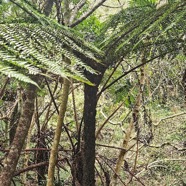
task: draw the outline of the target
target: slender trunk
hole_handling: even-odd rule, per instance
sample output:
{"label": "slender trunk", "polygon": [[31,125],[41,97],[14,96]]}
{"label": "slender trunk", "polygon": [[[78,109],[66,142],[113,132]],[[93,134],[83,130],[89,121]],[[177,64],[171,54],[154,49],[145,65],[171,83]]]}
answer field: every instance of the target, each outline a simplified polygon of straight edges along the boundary
{"label": "slender trunk", "polygon": [[[58,151],[58,147],[60,140],[62,129],[63,124],[67,106],[68,100],[69,91],[70,87],[70,82],[68,79],[64,79],[64,85],[62,91],[61,104],[58,117],[57,124],[54,136],[54,140],[52,146],[50,154],[48,171],[47,186],[52,186],[54,185],[55,167],[57,160]],[[67,25],[68,25],[69,18],[70,12],[69,5],[70,7],[70,2],[69,0],[65,0],[64,3],[65,10],[64,17],[64,24]],[[68,64],[72,63],[71,62],[69,58],[64,57],[64,62]],[[53,3],[53,0],[48,0],[49,2],[52,1]],[[59,21],[59,16],[58,19]]]}
{"label": "slender trunk", "polygon": [[55,168],[57,157],[58,151],[58,147],[61,135],[62,128],[64,120],[66,110],[67,106],[68,96],[70,84],[70,81],[66,79],[65,78],[64,83],[63,89],[62,91],[61,104],[58,117],[57,125],[56,127],[54,139],[51,151],[49,162],[48,173],[47,186],[53,186],[54,184],[54,178]]}
{"label": "slender trunk", "polygon": [[11,184],[11,180],[13,176],[16,169],[17,164],[19,159],[22,148],[23,148],[24,142],[28,133],[32,118],[32,117],[34,110],[34,102],[36,95],[36,88],[34,85],[30,84],[29,83],[27,90],[25,91],[26,99],[23,104],[23,110],[21,114],[16,133],[10,147],[10,149],[4,161],[4,166],[0,174],[0,186],[10,186]]}
{"label": "slender trunk", "polygon": [[[120,151],[117,161],[115,171],[115,173],[113,177],[113,184],[111,185],[118,185],[117,180],[119,174],[122,166],[129,147],[129,142],[134,126],[137,133],[137,137],[138,139],[139,131],[139,110],[141,105],[142,95],[144,87],[145,80],[144,65],[140,70],[141,74],[139,82],[139,91],[137,96],[135,105],[132,112],[132,117],[128,128],[125,135],[122,146],[123,150]],[[136,169],[137,153],[134,167],[134,171]],[[137,151],[138,153],[138,148]]]}
{"label": "slender trunk", "polygon": [[9,126],[10,130],[9,131],[9,143],[11,144],[14,138],[15,132],[16,134],[16,129],[20,118],[22,106],[22,100],[23,102],[22,95],[22,94],[20,90],[18,90],[17,93],[17,100],[15,102],[15,106],[14,104],[13,110],[11,114]]}
{"label": "slender trunk", "polygon": [[126,132],[125,136],[123,140],[122,148],[124,148],[120,151],[117,161],[115,171],[115,173],[113,177],[113,183],[111,185],[115,186],[119,184],[116,182],[118,181],[117,179],[121,168],[123,164],[124,159],[126,155],[129,145],[129,141],[134,127],[133,119],[131,119],[131,121]]}

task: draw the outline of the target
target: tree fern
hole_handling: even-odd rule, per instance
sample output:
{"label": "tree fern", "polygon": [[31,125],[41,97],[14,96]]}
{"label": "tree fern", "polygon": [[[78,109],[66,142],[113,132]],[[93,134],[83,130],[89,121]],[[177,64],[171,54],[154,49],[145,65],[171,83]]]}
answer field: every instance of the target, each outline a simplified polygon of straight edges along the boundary
{"label": "tree fern", "polygon": [[[184,1],[172,4],[162,7],[157,10],[149,6],[145,8],[136,7],[127,9],[118,13],[117,15],[113,16],[104,29],[105,34],[103,34],[99,37],[104,37],[103,42],[99,44],[100,49],[80,38],[78,32],[72,29],[59,24],[54,20],[43,15],[39,12],[30,4],[22,0],[10,0],[36,20],[32,23],[16,24],[1,24],[0,31],[0,46],[2,51],[1,54],[1,60],[19,72],[19,69],[25,68],[27,73],[42,73],[42,71],[56,74],[65,77],[71,77],[84,82],[90,83],[83,75],[83,71],[80,69],[86,70],[92,73],[98,73],[100,65],[105,65],[105,67],[112,63],[114,63],[123,56],[131,54],[132,52],[137,54],[145,48],[149,54],[165,53],[166,50],[172,51],[173,49],[180,50],[183,45],[179,44],[175,46],[175,43],[183,43],[183,30],[185,30],[185,8],[186,4]],[[63,56],[71,60],[71,65],[66,65],[63,61]]]}

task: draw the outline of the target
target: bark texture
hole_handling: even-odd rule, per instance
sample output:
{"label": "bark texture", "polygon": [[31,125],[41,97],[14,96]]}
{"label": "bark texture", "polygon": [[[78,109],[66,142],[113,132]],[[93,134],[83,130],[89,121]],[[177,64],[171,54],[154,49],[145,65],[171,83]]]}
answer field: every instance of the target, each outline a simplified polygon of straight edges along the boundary
{"label": "bark texture", "polygon": [[97,97],[98,87],[102,78],[102,76],[103,72],[102,71],[101,75],[89,74],[88,72],[87,78],[96,85],[94,86],[90,86],[86,84],[85,83],[84,96],[84,119],[83,138],[82,146],[81,150],[82,154],[83,172],[83,175],[82,186],[94,186],[95,184],[95,172],[94,168],[95,160],[95,139],[96,119],[96,115]]}
{"label": "bark texture", "polygon": [[21,114],[20,118],[16,131],[16,133],[12,142],[8,153],[5,160],[4,161],[3,166],[4,166],[0,174],[0,186],[10,186],[12,178],[16,169],[17,164],[19,159],[22,148],[23,148],[24,142],[28,133],[32,118],[32,117],[34,110],[34,102],[36,95],[36,88],[35,86],[30,84],[25,92],[26,98],[26,99],[23,104],[23,110]]}
{"label": "bark texture", "polygon": [[45,2],[43,11],[46,16],[49,16],[52,10],[53,4],[54,4],[54,0],[46,0],[46,2]]}

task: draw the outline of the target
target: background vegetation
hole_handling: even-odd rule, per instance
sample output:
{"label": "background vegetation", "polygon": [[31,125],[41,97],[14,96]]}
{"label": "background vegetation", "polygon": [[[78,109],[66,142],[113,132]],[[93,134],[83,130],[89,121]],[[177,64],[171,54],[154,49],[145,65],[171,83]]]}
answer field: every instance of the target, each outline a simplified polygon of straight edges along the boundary
{"label": "background vegetation", "polygon": [[40,1],[10,0],[12,1],[0,1],[0,126],[0,186],[19,185],[73,185],[77,186],[112,185],[143,185],[148,186],[155,185],[177,186],[186,185],[186,110],[186,48],[185,44],[186,36],[186,1],[163,1],[147,0],[115,1],[111,2],[106,0],[94,1],[75,0],[71,1],[50,0]]}

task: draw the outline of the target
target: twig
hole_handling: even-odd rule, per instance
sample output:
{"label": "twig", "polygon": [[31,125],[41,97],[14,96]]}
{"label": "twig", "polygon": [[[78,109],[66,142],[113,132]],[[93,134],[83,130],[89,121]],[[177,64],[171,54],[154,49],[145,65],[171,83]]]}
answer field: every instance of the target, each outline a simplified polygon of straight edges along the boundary
{"label": "twig", "polygon": [[[109,186],[110,184],[110,176],[108,172],[103,168],[103,166],[97,157],[96,158],[96,159],[100,167],[104,174],[105,178],[106,186]],[[102,181],[102,185],[105,185],[103,183]]]}
{"label": "twig", "polygon": [[141,185],[145,186],[145,184],[134,174],[128,169],[126,170],[131,176],[132,174],[132,178],[133,176],[140,184],[141,182]]}
{"label": "twig", "polygon": [[107,0],[100,0],[98,3],[85,13],[77,20],[73,23],[69,25],[71,26],[69,27],[73,27],[77,25],[87,18],[89,16],[99,7]]}
{"label": "twig", "polygon": [[[101,157],[106,164],[113,172],[116,176],[117,175],[118,178],[124,186],[127,186],[123,181],[120,176],[116,173],[112,166],[107,163],[108,162],[104,160],[105,157],[104,156],[100,156],[99,154],[100,159]],[[107,159],[108,158],[106,158],[106,159]]]}
{"label": "twig", "polygon": [[113,75],[117,69],[119,65],[123,62],[123,57],[122,60],[121,58],[115,66],[111,73],[102,87],[100,91],[97,95],[98,99],[99,99],[99,98],[104,90],[104,89]]}
{"label": "twig", "polygon": [[[104,183],[101,175],[96,167],[95,168],[97,173],[100,178],[102,185],[104,185]],[[100,167],[102,170],[102,166],[98,160],[98,158],[96,158],[97,161],[100,166]]]}
{"label": "twig", "polygon": [[74,8],[71,13],[71,16],[69,20],[69,22],[71,25],[74,20],[75,16],[77,16],[78,11],[85,5],[86,1],[87,0],[82,0],[78,2],[78,3]]}
{"label": "twig", "polygon": [[119,150],[125,150],[126,152],[130,150],[134,147],[135,144],[130,147],[131,148],[126,149],[119,147],[107,145],[100,144],[96,143],[97,146],[108,147],[106,148],[111,148]]}
{"label": "twig", "polygon": [[[49,151],[52,149],[44,148],[33,148],[31,149],[26,149],[22,151],[24,152],[28,152],[41,151]],[[0,152],[9,152],[9,150],[0,148]],[[61,148],[62,149],[58,149],[58,151],[72,151],[70,150],[65,150]]]}
{"label": "twig", "polygon": [[104,122],[98,129],[96,133],[96,140],[98,136],[103,128],[112,116],[120,109],[123,104],[122,102],[110,115],[108,118],[107,116],[107,118]]}
{"label": "twig", "polygon": [[105,4],[101,5],[104,7],[116,9],[117,8],[121,8],[125,5],[125,1],[124,3],[119,5],[120,6],[116,6],[104,5]]}
{"label": "twig", "polygon": [[102,92],[103,92],[114,84],[121,79],[130,73],[143,66],[148,63],[149,63],[154,60],[169,53],[170,52],[165,52],[165,53],[155,56],[148,60],[144,62],[143,62],[127,71],[123,74],[117,78],[112,82],[108,85],[104,87],[101,91]]}
{"label": "twig", "polygon": [[[45,81],[47,85],[47,87],[49,91],[49,93],[51,97],[53,103],[58,114],[59,116],[59,110],[57,106],[56,102],[53,96],[52,92],[48,83],[47,79],[45,77]],[[66,125],[63,123],[63,128],[64,126],[65,132],[66,132],[71,144],[73,151],[74,153],[75,151],[75,146],[74,145],[71,137],[68,129]]]}
{"label": "twig", "polygon": [[9,78],[7,78],[2,89],[0,91],[0,98],[1,100],[3,96],[7,85],[9,82]]}

